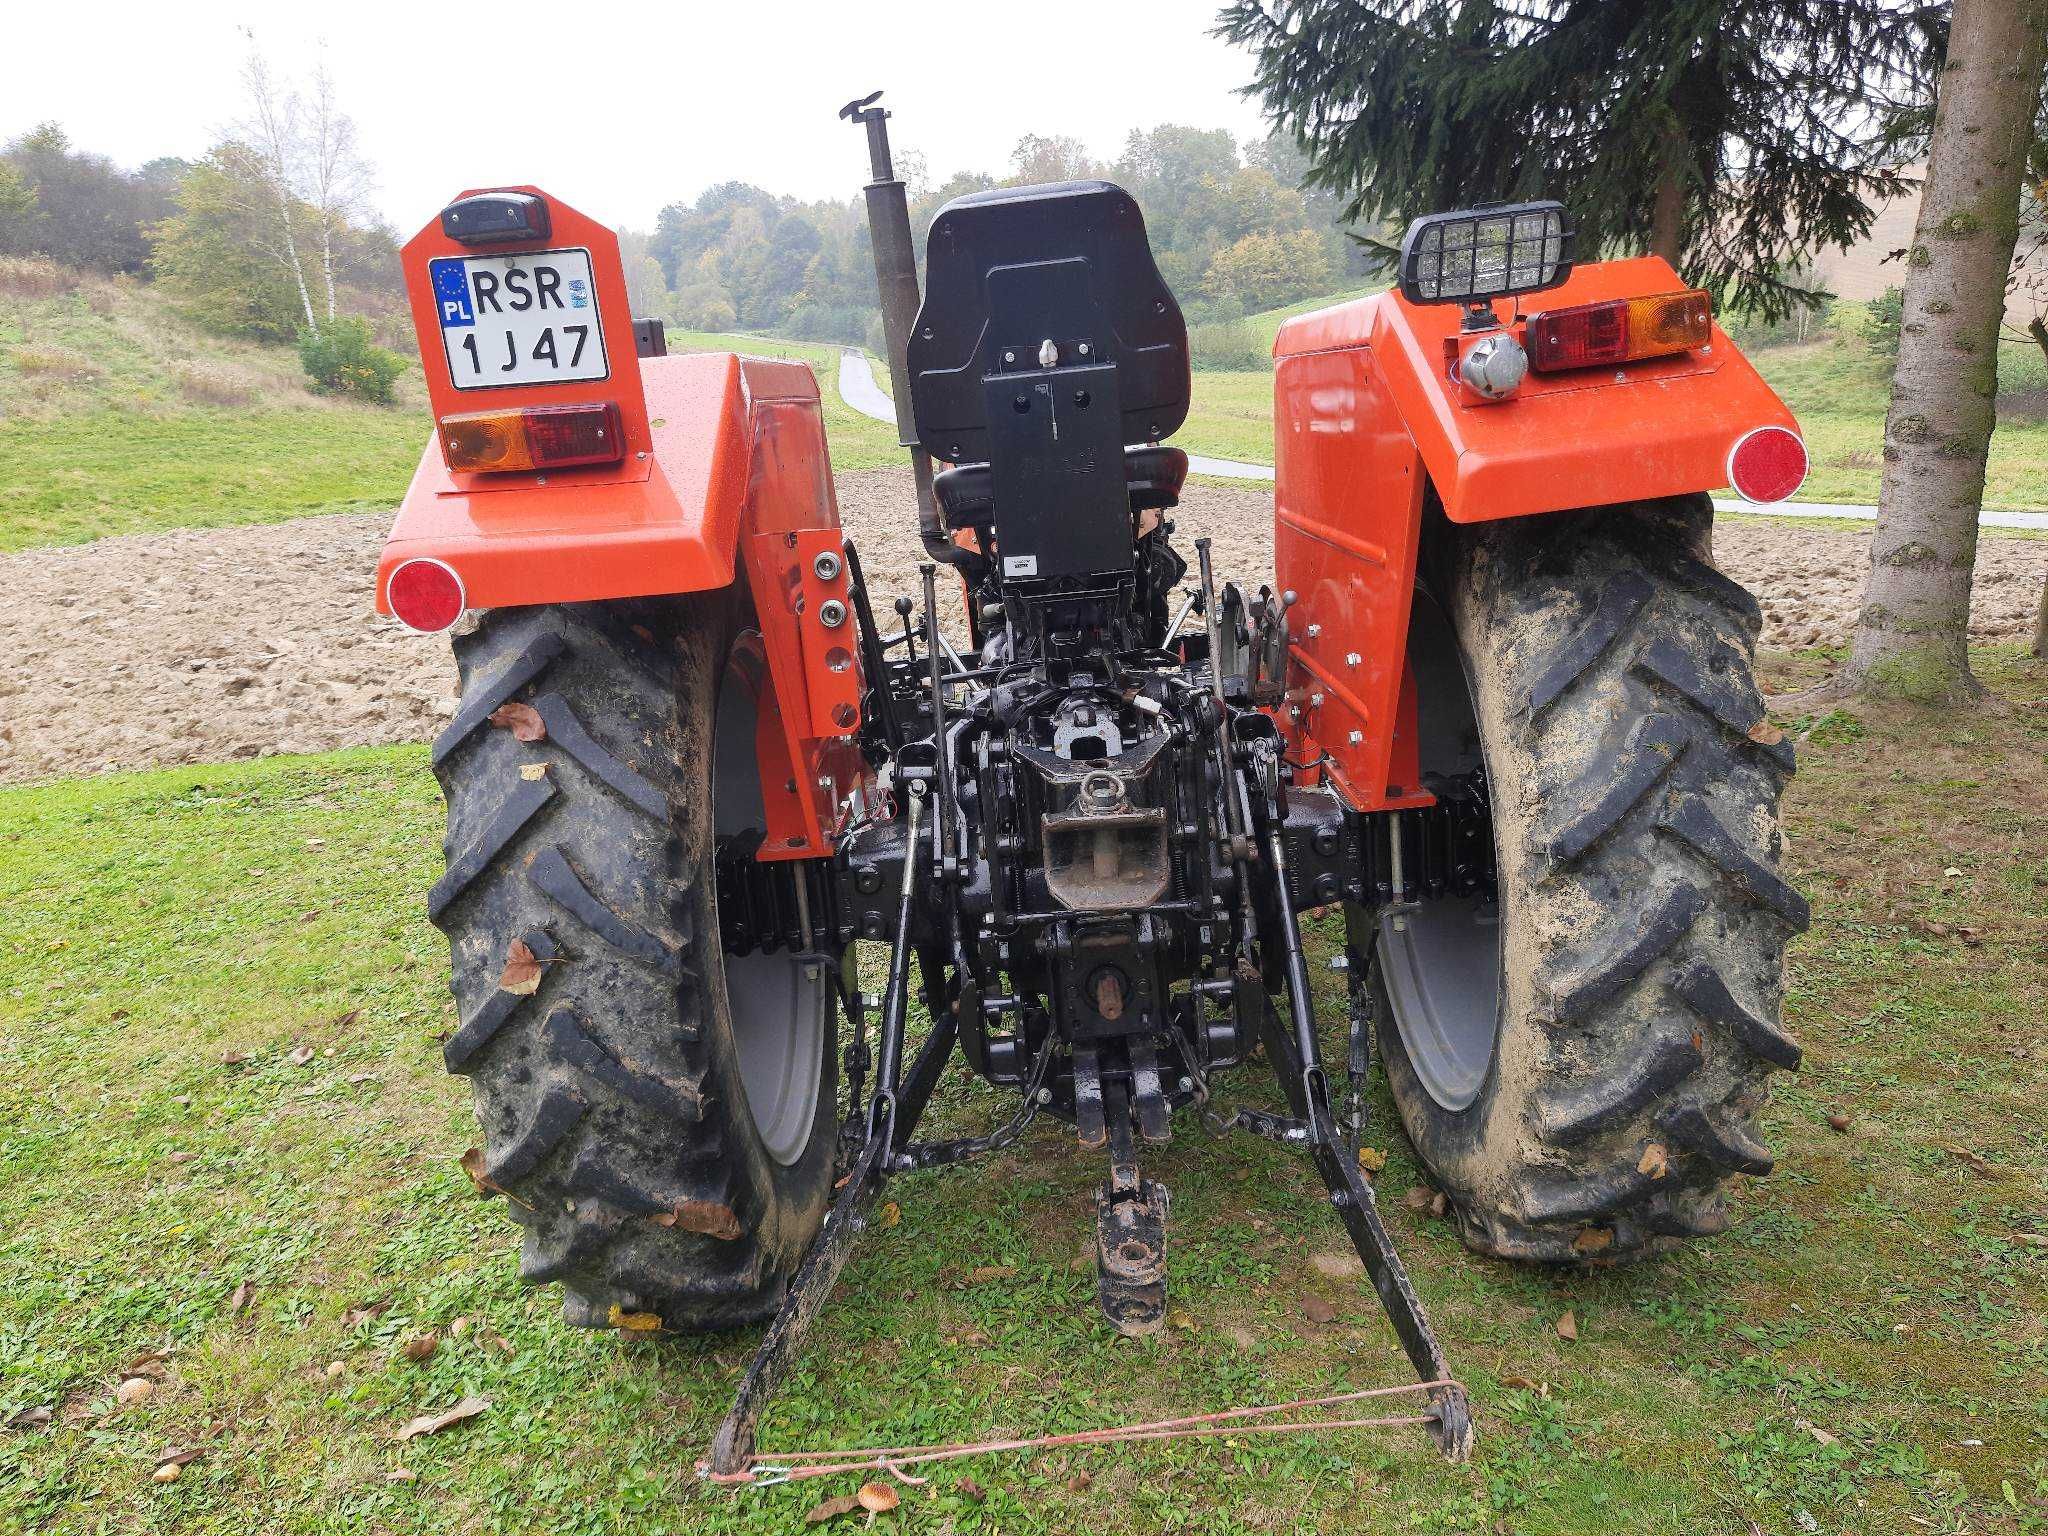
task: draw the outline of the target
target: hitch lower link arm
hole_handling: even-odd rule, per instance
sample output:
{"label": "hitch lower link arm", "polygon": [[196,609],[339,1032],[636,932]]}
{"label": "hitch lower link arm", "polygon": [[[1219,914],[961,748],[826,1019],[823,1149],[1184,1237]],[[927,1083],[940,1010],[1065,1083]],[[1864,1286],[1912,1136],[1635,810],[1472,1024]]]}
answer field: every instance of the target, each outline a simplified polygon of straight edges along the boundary
{"label": "hitch lower link arm", "polygon": [[1463,1388],[1452,1379],[1451,1370],[1377,1208],[1376,1197],[1332,1114],[1327,1078],[1322,1064],[1308,974],[1278,815],[1268,818],[1266,845],[1277,903],[1292,1030],[1282,1030],[1269,1012],[1268,1043],[1274,1066],[1305,1130],[1308,1148],[1414,1371],[1424,1383],[1444,1383],[1430,1392],[1436,1437],[1446,1457],[1459,1461],[1469,1459],[1474,1441],[1469,1404]]}
{"label": "hitch lower link arm", "polygon": [[[908,784],[907,847],[897,926],[892,947],[873,1090],[868,1106],[866,1138],[825,1219],[821,1231],[797,1270],[699,1470],[714,1481],[745,1481],[752,1463],[759,1417],[803,1348],[811,1327],[849,1257],[867,1207],[889,1171],[898,1130],[897,1119],[908,997],[908,964],[926,794],[922,781]],[[910,1110],[914,1120],[921,1103]]]}

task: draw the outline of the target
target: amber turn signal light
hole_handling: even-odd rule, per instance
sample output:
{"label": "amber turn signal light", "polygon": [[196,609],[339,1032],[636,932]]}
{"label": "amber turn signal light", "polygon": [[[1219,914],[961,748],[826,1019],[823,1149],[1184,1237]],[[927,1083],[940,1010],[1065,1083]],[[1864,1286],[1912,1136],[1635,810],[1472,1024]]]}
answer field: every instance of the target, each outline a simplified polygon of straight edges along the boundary
{"label": "amber turn signal light", "polygon": [[1543,312],[1530,319],[1527,330],[1530,367],[1540,372],[1616,364],[1685,351],[1708,344],[1711,338],[1711,298],[1705,291],[1691,290],[1577,306]]}
{"label": "amber turn signal light", "polygon": [[438,427],[446,461],[450,471],[480,473],[535,470],[619,462],[624,457],[625,447],[617,405],[606,402],[588,405],[534,407],[463,414],[440,419]]}

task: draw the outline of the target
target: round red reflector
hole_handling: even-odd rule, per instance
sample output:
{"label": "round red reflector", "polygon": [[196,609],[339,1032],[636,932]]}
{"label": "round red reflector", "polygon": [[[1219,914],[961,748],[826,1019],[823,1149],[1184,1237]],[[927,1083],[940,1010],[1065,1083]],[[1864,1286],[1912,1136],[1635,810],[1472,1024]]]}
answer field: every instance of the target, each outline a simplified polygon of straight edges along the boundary
{"label": "round red reflector", "polygon": [[1751,430],[1736,442],[1728,457],[1728,481],[1746,501],[1769,504],[1784,501],[1800,487],[1808,472],[1808,456],[1799,435],[1782,427],[1770,426]]}
{"label": "round red reflector", "polygon": [[462,580],[452,568],[438,559],[418,558],[406,561],[394,570],[387,585],[387,601],[394,615],[410,629],[429,633],[447,630],[458,620],[467,604]]}

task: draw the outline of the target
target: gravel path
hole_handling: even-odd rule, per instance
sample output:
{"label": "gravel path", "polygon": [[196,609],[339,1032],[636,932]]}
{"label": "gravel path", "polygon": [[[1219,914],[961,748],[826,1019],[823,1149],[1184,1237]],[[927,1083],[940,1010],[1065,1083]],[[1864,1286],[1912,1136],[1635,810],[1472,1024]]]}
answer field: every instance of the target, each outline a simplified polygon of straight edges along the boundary
{"label": "gravel path", "polygon": [[[388,516],[351,515],[302,519],[274,525],[132,536],[0,556],[0,656],[0,784],[97,771],[427,739],[453,708],[453,670],[445,641],[413,635],[371,611],[371,579]],[[1865,531],[1781,527],[1750,520],[1724,523],[1716,535],[1716,555],[1729,573],[1760,594],[1767,614],[1765,645],[1796,648],[1847,638],[1861,591],[1869,536]],[[882,469],[841,476],[842,519],[856,537],[882,614],[893,594],[916,591],[918,554],[908,473]],[[1215,538],[1218,573],[1251,584],[1270,579],[1270,492],[1196,485],[1176,516],[1183,551],[1202,533]],[[2048,562],[2048,542],[1987,538],[1980,548],[1972,629],[1976,638],[2012,643],[2027,634]]]}

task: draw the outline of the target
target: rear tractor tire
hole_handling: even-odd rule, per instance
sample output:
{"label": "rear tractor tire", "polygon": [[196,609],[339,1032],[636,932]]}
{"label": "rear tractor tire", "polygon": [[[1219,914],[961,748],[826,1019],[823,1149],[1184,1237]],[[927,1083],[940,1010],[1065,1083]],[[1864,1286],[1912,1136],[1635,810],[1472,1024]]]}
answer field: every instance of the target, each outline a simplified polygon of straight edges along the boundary
{"label": "rear tractor tire", "polygon": [[1468,1246],[1496,1256],[1555,1262],[1608,1258],[1725,1228],[1724,1180],[1773,1166],[1756,1126],[1773,1070],[1797,1068],[1801,1050],[1780,1024],[1785,943],[1808,924],[1808,903],[1780,877],[1779,797],[1794,767],[1792,746],[1769,727],[1751,669],[1761,610],[1750,595],[1708,563],[1711,505],[1701,496],[1461,527],[1432,517],[1411,650],[1426,703],[1418,731],[1425,773],[1483,770],[1492,809],[1498,899],[1441,899],[1381,915],[1372,933],[1354,908],[1351,945],[1361,956],[1376,943],[1377,1018],[1392,1094],[1426,1171],[1448,1197]]}
{"label": "rear tractor tire", "polygon": [[462,682],[460,710],[432,749],[448,808],[447,871],[430,894],[430,916],[449,936],[460,1025],[444,1046],[448,1070],[470,1078],[485,1145],[474,1175],[524,1229],[521,1277],[562,1286],[570,1322],[699,1331],[740,1326],[772,1314],[829,1201],[835,1131],[834,968],[788,952],[723,954],[713,862],[718,843],[758,837],[763,818],[752,743],[763,670],[740,596],[724,594],[489,611],[454,644]]}

